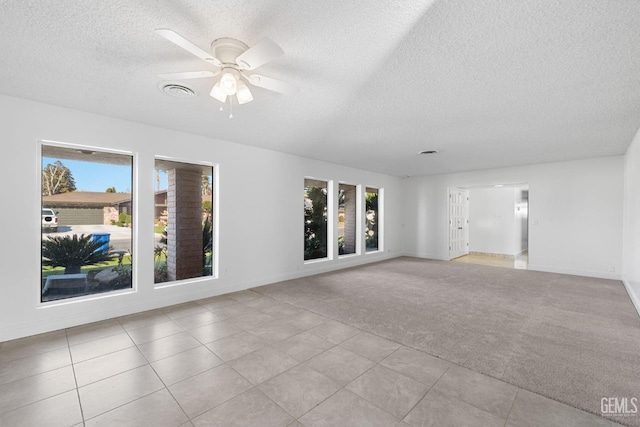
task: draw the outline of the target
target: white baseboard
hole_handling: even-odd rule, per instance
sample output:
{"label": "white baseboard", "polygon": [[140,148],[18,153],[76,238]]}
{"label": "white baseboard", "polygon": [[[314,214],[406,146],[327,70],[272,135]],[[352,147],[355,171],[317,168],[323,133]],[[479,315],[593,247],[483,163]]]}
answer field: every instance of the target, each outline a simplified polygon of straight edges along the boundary
{"label": "white baseboard", "polygon": [[[171,285],[157,288],[153,300],[136,303],[128,302],[119,307],[93,311],[89,313],[57,316],[53,316],[45,322],[38,321],[0,326],[0,342],[63,329],[155,309],[163,308],[173,305],[197,300],[288,280],[304,277],[396,258],[402,255],[383,251],[356,257],[347,257],[304,265],[299,270],[252,280],[242,281],[223,281],[215,279],[215,285],[201,291],[195,291],[191,289],[183,294],[177,293],[173,289],[184,284]],[[122,292],[109,295],[99,295],[100,298],[120,298],[136,292]],[[73,304],[82,302],[70,299],[65,303]]]}
{"label": "white baseboard", "polygon": [[535,271],[563,274],[580,276],[597,278],[615,280],[622,280],[621,274],[610,273],[591,271],[581,270],[577,270],[561,268],[529,264],[528,266],[528,270]]}
{"label": "white baseboard", "polygon": [[639,317],[640,315],[640,295],[637,294],[634,289],[630,282],[625,278],[624,277],[622,281],[629,296],[638,313]]}
{"label": "white baseboard", "polygon": [[[157,288],[158,296],[151,301],[146,301],[142,303],[129,303],[120,307],[101,310],[96,310],[89,313],[66,315],[53,317],[45,323],[40,321],[10,325],[0,328],[0,342],[59,330],[110,319],[118,317],[166,307],[173,305],[218,295],[235,291],[235,286],[226,285],[217,287],[211,292],[195,294],[193,293],[186,294],[183,298],[178,298],[174,295],[161,296],[162,288]],[[102,298],[107,297],[113,297],[117,298],[121,295],[125,295],[132,292],[125,292],[120,294],[104,295],[98,295]],[[78,303],[74,301],[68,301],[69,304]]]}
{"label": "white baseboard", "polygon": [[441,256],[435,254],[429,253],[410,252],[406,252],[401,255],[404,256],[417,258],[430,259],[435,260],[448,261],[449,259],[441,257]]}
{"label": "white baseboard", "polygon": [[339,270],[397,258],[404,255],[396,253],[379,252],[367,254],[365,258],[361,257],[349,257],[341,258],[336,261],[322,261],[305,264],[300,270],[262,278],[258,280],[251,280],[238,283],[236,290],[242,290],[300,278]]}

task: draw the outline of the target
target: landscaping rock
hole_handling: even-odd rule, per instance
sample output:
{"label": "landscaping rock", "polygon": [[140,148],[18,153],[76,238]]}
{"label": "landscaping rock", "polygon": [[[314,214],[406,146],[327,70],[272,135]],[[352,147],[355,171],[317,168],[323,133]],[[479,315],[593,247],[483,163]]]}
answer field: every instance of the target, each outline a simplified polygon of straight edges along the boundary
{"label": "landscaping rock", "polygon": [[106,268],[101,271],[95,275],[96,276],[92,279],[100,285],[115,285],[118,281],[118,274],[116,270],[112,267]]}

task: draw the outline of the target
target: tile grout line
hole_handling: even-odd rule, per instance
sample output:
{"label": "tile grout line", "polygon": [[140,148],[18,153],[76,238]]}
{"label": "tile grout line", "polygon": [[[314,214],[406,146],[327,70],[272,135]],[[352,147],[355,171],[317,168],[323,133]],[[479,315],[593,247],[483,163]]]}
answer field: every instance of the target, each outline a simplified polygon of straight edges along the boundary
{"label": "tile grout line", "polygon": [[[318,354],[304,361],[300,362],[296,365],[286,370],[281,373],[270,378],[257,385],[253,385],[253,389],[254,387],[280,408],[286,413],[294,418],[294,420],[299,422],[300,417],[301,418],[326,401],[336,394],[343,390],[350,392],[359,397],[388,414],[395,419],[396,417],[389,413],[385,410],[379,407],[372,402],[346,389],[346,386],[368,372],[376,366],[380,363],[359,355],[359,356],[364,358],[375,364],[356,377],[350,381],[345,384],[341,386],[332,379],[327,377],[323,374],[312,368],[306,365],[306,367],[328,379],[330,381],[339,386],[337,390],[319,402],[307,411],[298,417],[296,417],[292,414],[291,414],[284,408],[259,389],[259,385],[271,380],[272,379],[284,374],[297,367],[302,366],[311,360],[329,351],[338,347],[344,350],[351,351],[340,346],[341,344],[358,335],[364,332],[360,329],[352,326],[350,326],[359,331],[359,332],[337,344],[334,343],[325,339],[326,341],[333,345],[329,348]],[[311,328],[303,330],[300,332],[284,339],[270,344],[265,347],[269,347],[280,353],[281,353],[288,357],[292,357],[285,354],[273,347],[273,346],[286,340],[293,337],[309,331],[317,326],[319,326],[332,320],[332,319],[322,316],[330,320],[324,322]],[[317,314],[305,309],[301,309],[313,314],[318,315]],[[246,354],[251,354],[260,350],[254,350],[256,351]],[[324,338],[318,336],[318,338],[324,339]],[[396,349],[390,354],[398,350]],[[238,374],[242,376],[242,374],[238,372]],[[403,422],[400,419],[399,423]],[[276,320],[282,320],[281,318]],[[293,359],[297,361],[294,357]],[[246,331],[250,333],[250,331]],[[312,334],[316,336],[318,335]]]}
{"label": "tile grout line", "polygon": [[[133,340],[129,334],[129,331],[125,330],[125,332],[129,338],[133,342],[136,349],[142,356],[147,362],[147,366],[152,370],[165,389],[176,403],[187,419],[190,423],[191,420],[175,397],[171,392],[168,387],[157,372],[145,354],[140,350],[138,346]],[[143,398],[149,396],[163,389],[160,389],[139,397],[109,410],[103,413],[95,416],[95,417],[105,414],[128,404],[134,402]],[[124,372],[129,372],[140,367],[137,367]],[[111,378],[120,374],[117,374],[107,378]],[[121,323],[119,317],[117,322]]]}
{"label": "tile grout line", "polygon": [[521,389],[522,388],[518,387],[512,403],[510,407],[509,411],[505,420],[504,427],[506,427],[514,407],[519,394]]}
{"label": "tile grout line", "polygon": [[[489,376],[468,368],[463,367],[452,362],[449,362],[452,366],[469,371],[487,378],[498,381],[505,384],[516,388],[516,395],[520,387],[507,383],[499,379]],[[451,398],[461,402],[494,417],[498,419],[502,419],[499,416],[484,409],[479,407],[476,403],[472,403],[462,399],[458,397],[451,397]],[[515,397],[514,400],[515,403]]]}
{"label": "tile grout line", "polygon": [[[170,389],[152,365],[152,363],[183,353],[187,351],[194,350],[192,349],[188,349],[184,351],[175,354],[158,360],[154,362],[150,362],[148,358],[142,352],[138,347],[138,345],[134,343],[136,347],[140,352],[147,362],[150,367],[162,383],[165,389],[171,396],[181,410],[183,412],[189,423],[193,424],[192,421],[196,418],[218,407],[223,404],[224,404],[238,396],[254,388],[264,394],[253,384],[248,379],[243,376],[225,361],[217,355],[217,354],[207,347],[207,343],[203,343],[188,332],[185,328],[180,325],[173,319],[170,319],[180,327],[190,336],[200,343],[199,347],[203,347],[209,351],[217,357],[223,362],[218,365],[184,379],[180,380],[176,384],[187,380],[203,373],[226,365],[230,369],[237,373],[240,376],[246,380],[251,386],[250,388],[235,396],[233,396],[226,400],[220,403],[212,408],[210,408],[205,411],[201,413],[196,415],[192,418],[187,414],[185,410],[173,394]],[[233,316],[227,319],[219,320],[219,322],[226,321],[227,320],[233,318]],[[202,326],[207,326],[218,322],[214,322],[207,325]],[[229,336],[237,335],[238,334],[233,334]],[[225,337],[221,337],[220,339],[227,338]],[[248,332],[246,331],[243,330],[243,332]],[[218,341],[215,340],[211,342]],[[193,348],[198,348],[197,346]],[[148,342],[155,341],[153,340]]]}
{"label": "tile grout line", "polygon": [[[266,380],[259,384],[253,387],[258,390],[287,414],[291,416],[294,420],[294,422],[298,420],[319,405],[324,402],[332,396],[339,392],[343,388],[339,387],[337,390],[315,405],[303,414],[297,417],[290,413],[268,395],[261,390],[258,386],[265,383],[294,369],[294,368],[301,367],[307,362],[313,358],[308,359],[305,361],[301,362],[294,358],[285,354],[286,356],[298,361],[298,364],[290,368],[285,371]],[[330,381],[335,383],[334,381],[327,377],[323,374],[317,371],[310,367],[306,366],[309,369],[321,375],[326,378]],[[325,352],[338,346],[336,345],[329,349],[325,350]],[[282,353],[276,349],[275,350]],[[281,340],[280,342],[285,340]],[[273,344],[277,344],[277,342]],[[293,423],[289,423],[289,425]]]}
{"label": "tile grout line", "polygon": [[[308,411],[296,418],[296,422],[305,415],[330,398],[341,391],[344,390],[355,395],[360,398],[361,398],[396,419],[396,417],[374,403],[346,388],[347,386],[379,365],[385,367],[379,363],[381,362],[376,362],[369,359],[354,352],[353,353],[374,363],[372,366],[345,384],[339,387],[335,392],[328,396]],[[360,334],[355,334],[355,335],[330,348],[308,360],[304,362],[301,362],[299,366],[318,356],[319,356],[337,347],[340,347],[342,350],[351,351],[340,346],[339,345]],[[334,381],[323,374],[310,367],[306,366],[310,369],[335,383]],[[396,351],[397,349],[382,359],[383,360]],[[357,328],[361,334],[363,331]],[[402,419],[398,422],[401,423]]]}
{"label": "tile grout line", "polygon": [[410,409],[400,422],[402,422],[407,416],[410,413],[420,404],[429,393],[438,383],[450,369],[451,367],[450,365],[427,390],[423,395],[416,403],[413,407],[410,408]]}
{"label": "tile grout line", "polygon": [[81,398],[80,397],[78,382],[77,377],[75,370],[75,364],[73,359],[73,355],[71,351],[71,346],[69,342],[68,335],[68,331],[69,330],[65,329],[65,335],[67,342],[67,351],[69,352],[69,356],[74,379],[76,395],[77,396],[79,408],[83,426],[85,426],[85,420],[84,411]]}
{"label": "tile grout line", "polygon": [[[262,391],[258,386],[286,373],[297,367],[300,367],[313,358],[313,357],[302,362],[272,347],[275,345],[295,336],[296,336],[308,331],[307,329],[300,332],[282,340],[271,343],[260,349],[254,350],[254,351],[241,356],[228,362],[223,362],[226,364],[250,354],[252,354],[265,348],[270,348],[277,352],[298,362],[296,365],[260,383],[255,385],[248,379],[230,365],[228,367],[235,372],[250,383],[251,383],[252,387],[241,394],[245,393],[254,388],[272,402],[285,413],[295,420],[287,425],[290,425],[298,420],[303,416],[340,391],[344,387],[340,387],[333,393],[303,414],[299,417],[296,417],[285,409],[268,395]],[[335,383],[334,381],[313,369],[309,367],[306,367],[326,378],[330,381]],[[320,354],[330,350],[338,346],[338,344],[334,344],[334,345]],[[244,331],[249,333],[249,331]]]}
{"label": "tile grout line", "polygon": [[[430,356],[446,362],[452,365],[475,372],[486,377],[495,379],[505,384],[513,386],[519,389],[521,388],[502,379],[498,378],[478,372],[473,369],[467,368],[463,366],[421,349],[415,348],[401,343],[380,335],[372,331],[368,331],[364,330],[359,327],[343,322],[343,321],[334,319],[324,314],[318,313],[310,309],[301,307],[297,305],[284,301],[278,299],[274,297],[263,294],[265,297],[269,297],[273,299],[300,309],[308,311],[312,313],[329,319],[343,324],[350,327],[354,328],[360,331],[360,333],[368,333],[375,336],[414,350],[418,351]],[[474,405],[467,403],[477,409],[492,415],[483,409],[478,408]],[[554,399],[550,399],[562,403],[564,403]],[[436,383],[443,377],[441,376]],[[581,411],[589,413],[589,412],[582,410]],[[447,371],[450,369],[448,367]]]}
{"label": "tile grout line", "polygon": [[[356,377],[344,385],[338,391],[344,390],[355,395],[356,396],[364,400],[372,405],[377,408],[390,415],[392,418],[397,419],[395,416],[379,406],[375,403],[364,397],[359,395],[359,394],[347,389],[347,386],[355,381],[379,365],[379,362],[374,362],[374,365],[373,365],[361,374]],[[345,349],[344,350],[350,351],[352,350]],[[399,422],[403,422],[401,418]],[[354,354],[358,354],[355,351]],[[366,359],[370,361],[370,359]]]}

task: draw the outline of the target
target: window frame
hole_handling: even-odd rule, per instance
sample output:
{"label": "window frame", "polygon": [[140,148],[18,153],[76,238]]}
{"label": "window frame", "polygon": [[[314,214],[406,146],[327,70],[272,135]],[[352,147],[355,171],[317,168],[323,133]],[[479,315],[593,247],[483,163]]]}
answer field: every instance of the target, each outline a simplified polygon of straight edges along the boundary
{"label": "window frame", "polygon": [[[162,282],[155,283],[152,279],[152,286],[154,290],[158,290],[180,286],[195,284],[211,280],[218,280],[220,268],[219,263],[220,256],[219,233],[219,164],[208,161],[199,160],[197,161],[173,156],[159,155],[153,155],[153,172],[156,173],[156,160],[187,164],[212,168],[212,221],[212,240],[213,250],[211,275],[181,279],[172,281]],[[154,185],[153,198],[155,205],[155,187]],[[151,230],[153,236],[153,227]],[[153,265],[155,268],[155,259]]]}
{"label": "window frame", "polygon": [[[363,223],[361,228],[362,232],[364,252],[365,255],[374,254],[384,252],[384,188],[375,186],[365,185],[362,199],[363,201],[363,215],[361,215]],[[376,214],[377,218],[377,249],[367,250],[366,243],[366,219],[366,196],[369,192],[366,190],[369,189],[376,190],[378,197]]]}
{"label": "window frame", "polygon": [[[42,308],[73,304],[113,297],[119,295],[138,293],[138,273],[139,265],[138,234],[139,220],[137,175],[138,171],[138,156],[134,151],[102,147],[97,145],[83,144],[45,139],[37,139],[36,144],[36,154],[37,170],[42,171],[43,165],[43,146],[50,146],[73,150],[83,150],[122,155],[131,157],[131,214],[132,218],[131,231],[131,287],[123,289],[84,295],[47,301],[42,301],[42,261],[41,250],[42,242],[41,211],[43,207],[41,191],[37,196],[36,206],[40,217],[36,219],[34,214],[34,223],[38,223],[38,236],[36,240],[41,248],[36,252],[40,255],[36,258],[38,263],[39,279],[34,291],[34,297],[36,301],[36,307]],[[42,173],[39,172],[36,178],[36,189],[42,189]]]}
{"label": "window frame", "polygon": [[[355,231],[355,252],[353,253],[340,255],[338,249],[338,259],[343,259],[358,256],[362,254],[362,243],[363,237],[359,230],[363,230],[363,219],[361,214],[362,210],[362,185],[358,184],[354,184],[347,182],[339,181],[337,187],[336,196],[337,200],[336,204],[337,212],[337,216],[339,216],[339,199],[340,185],[355,187]],[[335,218],[337,219],[336,231],[335,235],[336,243],[339,236],[339,218]]]}
{"label": "window frame", "polygon": [[[306,194],[305,188],[307,188],[306,181],[317,181],[326,183],[327,194],[326,195],[326,204],[327,214],[326,225],[327,229],[326,236],[326,242],[327,256],[320,258],[304,259],[305,247],[302,248],[302,258],[305,265],[330,261],[334,259],[334,244],[337,248],[337,240],[335,240],[334,226],[332,225],[334,221],[334,207],[336,202],[334,197],[333,180],[308,176],[304,176],[303,181],[302,190],[303,194]],[[302,217],[304,226],[304,210],[304,208]],[[304,245],[304,231],[303,234],[303,239],[301,239]]]}

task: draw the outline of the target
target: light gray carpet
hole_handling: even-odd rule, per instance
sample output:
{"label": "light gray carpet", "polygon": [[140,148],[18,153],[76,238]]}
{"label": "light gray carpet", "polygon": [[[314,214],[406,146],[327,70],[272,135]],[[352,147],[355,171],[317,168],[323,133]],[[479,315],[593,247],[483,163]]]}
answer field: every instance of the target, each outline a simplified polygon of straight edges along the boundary
{"label": "light gray carpet", "polygon": [[[610,280],[403,257],[388,261],[264,286],[253,289],[266,295],[329,317],[540,394],[599,415],[602,397],[640,397],[640,319],[621,282]],[[624,423],[640,423],[640,415],[631,419],[615,419]]]}

